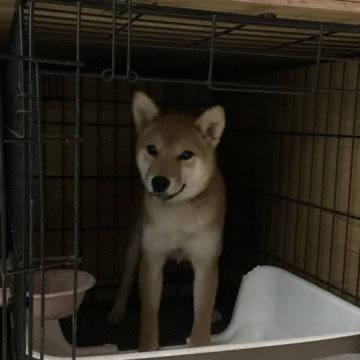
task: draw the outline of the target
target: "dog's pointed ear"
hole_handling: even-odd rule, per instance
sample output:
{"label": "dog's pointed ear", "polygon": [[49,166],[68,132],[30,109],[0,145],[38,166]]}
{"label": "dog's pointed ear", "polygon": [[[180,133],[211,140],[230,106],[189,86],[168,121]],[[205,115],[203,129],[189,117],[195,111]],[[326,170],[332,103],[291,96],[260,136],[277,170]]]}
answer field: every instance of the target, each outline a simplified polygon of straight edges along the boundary
{"label": "dog's pointed ear", "polygon": [[146,95],[142,91],[138,91],[134,93],[132,103],[132,111],[137,132],[140,133],[148,126],[152,123],[159,114],[159,110],[155,103]]}
{"label": "dog's pointed ear", "polygon": [[225,114],[224,110],[222,106],[213,106],[205,111],[200,117],[196,120],[195,125],[198,129],[203,137],[215,147],[219,142],[225,126]]}

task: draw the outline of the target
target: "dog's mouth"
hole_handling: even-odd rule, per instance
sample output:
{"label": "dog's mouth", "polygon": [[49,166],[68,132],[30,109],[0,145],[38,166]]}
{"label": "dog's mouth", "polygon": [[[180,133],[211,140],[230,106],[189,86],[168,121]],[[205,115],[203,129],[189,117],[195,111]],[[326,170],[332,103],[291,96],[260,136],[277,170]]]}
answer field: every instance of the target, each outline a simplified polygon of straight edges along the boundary
{"label": "dog's mouth", "polygon": [[174,198],[180,194],[184,189],[185,188],[185,184],[183,184],[179,191],[175,192],[177,193],[171,194],[169,195],[163,192],[160,193],[154,192],[149,193],[154,197],[157,198],[162,201],[167,201]]}

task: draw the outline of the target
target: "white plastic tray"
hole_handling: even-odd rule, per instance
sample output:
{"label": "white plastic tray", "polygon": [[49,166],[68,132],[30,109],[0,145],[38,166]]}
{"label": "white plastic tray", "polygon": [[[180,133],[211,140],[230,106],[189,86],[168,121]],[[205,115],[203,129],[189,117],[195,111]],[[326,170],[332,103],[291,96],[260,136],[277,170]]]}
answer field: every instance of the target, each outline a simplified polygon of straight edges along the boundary
{"label": "white plastic tray", "polygon": [[231,322],[227,329],[222,333],[213,337],[213,344],[242,344],[269,341],[282,341],[286,340],[301,341],[311,337],[319,339],[350,335],[360,332],[360,309],[336,296],[282,269],[270,266],[259,266],[246,275],[242,281]]}
{"label": "white plastic tray", "polygon": [[[196,348],[182,347],[163,348],[161,351],[146,353],[133,352],[81,357],[85,360],[122,360],[164,358],[181,359],[185,358],[200,359],[204,356],[208,359],[240,359],[243,350],[248,359],[252,359],[249,350],[253,349],[254,353],[260,349],[264,348],[262,359],[275,348],[292,346],[304,352],[304,347],[298,344],[308,343],[305,355],[290,351],[292,359],[312,359],[311,354],[320,354],[317,358],[331,354],[336,354],[334,350],[322,352],[328,347],[323,341],[329,341],[334,349],[338,348],[332,344],[339,339],[339,350],[344,352],[354,350],[346,348],[347,343],[358,343],[357,337],[360,333],[360,309],[324,290],[282,269],[269,266],[259,266],[247,274],[242,281],[231,321],[227,329],[223,333],[212,336],[212,346]],[[48,360],[55,360],[65,359],[64,357],[44,356]],[[261,359],[255,354],[255,359]],[[321,343],[318,347],[317,342]]]}

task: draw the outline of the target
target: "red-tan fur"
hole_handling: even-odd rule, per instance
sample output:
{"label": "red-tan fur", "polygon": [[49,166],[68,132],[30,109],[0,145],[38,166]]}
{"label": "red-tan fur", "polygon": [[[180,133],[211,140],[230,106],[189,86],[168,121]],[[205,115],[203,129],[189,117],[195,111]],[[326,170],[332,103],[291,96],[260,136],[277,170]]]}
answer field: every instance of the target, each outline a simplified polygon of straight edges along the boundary
{"label": "red-tan fur", "polygon": [[[203,346],[209,344],[212,312],[215,300],[218,281],[218,259],[221,252],[225,207],[225,188],[222,176],[216,164],[215,150],[225,126],[224,110],[219,105],[206,110],[198,119],[182,114],[170,114],[162,115],[151,99],[141,92],[136,92],[133,99],[133,112],[137,133],[136,159],[145,191],[142,198],[134,227],[133,238],[129,250],[124,273],[117,300],[109,316],[110,321],[116,322],[123,319],[132,276],[140,255],[139,279],[141,302],[141,323],[139,347],[140,351],[149,351],[158,349],[159,345],[158,313],[163,281],[162,267],[168,258],[191,261],[194,271],[194,320],[190,340],[192,346]],[[165,176],[170,182],[168,189],[160,196],[155,195],[152,188],[152,181],[155,176]],[[178,156],[184,151],[191,151],[194,155],[190,159],[182,160]],[[147,145],[155,145],[157,152],[156,156],[148,154]]]}

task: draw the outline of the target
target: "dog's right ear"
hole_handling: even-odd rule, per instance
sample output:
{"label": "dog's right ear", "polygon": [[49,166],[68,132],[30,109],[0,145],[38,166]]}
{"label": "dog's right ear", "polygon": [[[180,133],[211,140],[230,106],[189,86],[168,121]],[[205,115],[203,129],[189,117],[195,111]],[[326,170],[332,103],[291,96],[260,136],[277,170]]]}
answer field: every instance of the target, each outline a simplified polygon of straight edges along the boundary
{"label": "dog's right ear", "polygon": [[159,110],[155,103],[146,95],[142,92],[138,91],[133,94],[132,109],[133,115],[137,133],[139,134],[147,127],[152,123],[159,114]]}

